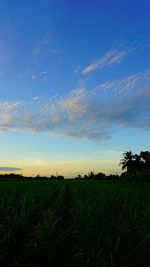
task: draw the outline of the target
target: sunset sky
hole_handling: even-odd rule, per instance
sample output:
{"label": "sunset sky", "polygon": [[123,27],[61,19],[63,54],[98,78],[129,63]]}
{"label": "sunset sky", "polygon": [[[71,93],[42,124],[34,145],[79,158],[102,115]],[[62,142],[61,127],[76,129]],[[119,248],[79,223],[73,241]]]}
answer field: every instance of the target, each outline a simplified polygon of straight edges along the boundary
{"label": "sunset sky", "polygon": [[49,175],[58,173],[70,178],[78,174],[85,174],[91,171],[109,173],[120,173],[121,169],[118,165],[124,151],[132,150],[135,154],[145,150],[150,150],[150,1],[108,0],[103,1],[89,0],[31,0],[22,1],[16,0],[0,0],[0,169],[0,173],[11,172],[20,173],[26,175]]}

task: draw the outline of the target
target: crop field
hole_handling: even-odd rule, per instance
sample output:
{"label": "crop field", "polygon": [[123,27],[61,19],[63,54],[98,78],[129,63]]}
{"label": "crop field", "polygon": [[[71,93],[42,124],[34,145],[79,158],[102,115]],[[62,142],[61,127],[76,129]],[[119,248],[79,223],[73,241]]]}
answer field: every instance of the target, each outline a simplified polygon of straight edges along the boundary
{"label": "crop field", "polygon": [[0,181],[0,266],[26,266],[31,267],[52,266],[80,267],[84,266],[93,267],[150,267],[150,185],[145,183],[140,183],[117,181],[88,181],[76,180],[54,181],[28,181]]}

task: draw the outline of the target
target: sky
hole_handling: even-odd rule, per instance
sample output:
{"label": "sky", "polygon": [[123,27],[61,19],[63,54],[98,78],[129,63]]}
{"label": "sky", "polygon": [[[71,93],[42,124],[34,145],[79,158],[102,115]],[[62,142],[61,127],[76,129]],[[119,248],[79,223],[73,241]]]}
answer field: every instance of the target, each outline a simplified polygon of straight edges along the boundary
{"label": "sky", "polygon": [[59,174],[68,177],[74,177],[79,174],[86,174],[91,171],[117,174],[122,172],[119,162],[124,152],[132,150],[134,154],[150,149],[150,30],[150,18],[149,14],[150,6],[150,0],[139,1],[107,0],[103,1],[89,0],[84,1],[78,0],[34,0],[30,1],[8,0],[0,0],[0,145],[1,149],[0,158],[0,173],[13,172],[25,175],[46,175]]}

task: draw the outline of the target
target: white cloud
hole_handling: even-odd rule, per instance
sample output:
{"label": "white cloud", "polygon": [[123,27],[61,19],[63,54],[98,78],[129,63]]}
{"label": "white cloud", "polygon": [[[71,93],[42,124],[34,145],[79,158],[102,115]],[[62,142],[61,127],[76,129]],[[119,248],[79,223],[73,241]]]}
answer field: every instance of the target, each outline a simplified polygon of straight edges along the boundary
{"label": "white cloud", "polygon": [[137,45],[136,47],[129,48],[122,50],[117,49],[119,48],[112,48],[107,51],[100,59],[94,61],[83,69],[82,72],[82,74],[87,74],[94,71],[94,70],[98,69],[102,69],[106,67],[112,66],[114,64],[120,63],[123,59],[125,57],[132,52],[137,49]]}
{"label": "white cloud", "polygon": [[32,98],[34,101],[38,100],[39,98],[40,97],[36,96]]}
{"label": "white cloud", "polygon": [[8,102],[10,101],[0,102],[0,131],[2,132],[10,130],[34,132],[39,132],[43,131],[53,135],[59,135],[68,137],[85,138],[97,139],[101,140],[109,138],[115,129],[129,127],[150,130],[150,69],[141,72],[118,80],[116,80],[97,85],[94,89],[88,90],[83,86],[74,90],[73,90],[64,96],[58,96],[48,99],[36,97],[29,102]]}
{"label": "white cloud", "polygon": [[33,81],[37,80],[36,79],[36,75],[33,75],[31,76]]}

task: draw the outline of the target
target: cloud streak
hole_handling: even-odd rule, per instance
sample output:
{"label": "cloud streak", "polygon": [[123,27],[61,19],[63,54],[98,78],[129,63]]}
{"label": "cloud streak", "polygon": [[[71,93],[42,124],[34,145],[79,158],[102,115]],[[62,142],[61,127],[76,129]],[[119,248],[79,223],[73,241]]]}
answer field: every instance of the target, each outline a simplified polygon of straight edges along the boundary
{"label": "cloud streak", "polygon": [[21,171],[22,169],[21,168],[7,167],[0,167],[0,171],[5,171],[3,172],[7,171],[5,172],[17,171]]}
{"label": "cloud streak", "polygon": [[120,50],[116,48],[112,48],[107,51],[100,59],[94,61],[83,69],[82,72],[84,75],[92,72],[96,70],[97,69],[101,69],[112,66],[112,65],[120,63],[125,57],[137,49],[137,45],[136,47],[133,47],[122,50]]}
{"label": "cloud streak", "polygon": [[45,82],[47,82],[48,78],[48,72],[44,70],[42,71],[32,75],[32,77],[31,75],[32,81]]}
{"label": "cloud streak", "polygon": [[146,130],[150,130],[150,69],[149,69],[142,72],[120,79],[100,84],[88,91],[84,86],[71,91],[67,94],[63,96],[56,96],[49,99],[39,98],[35,98],[29,102],[0,102],[0,131],[3,132],[13,130],[17,131],[38,132],[47,132],[48,134],[69,137],[95,139],[104,140],[109,138],[117,128],[136,128]]}

